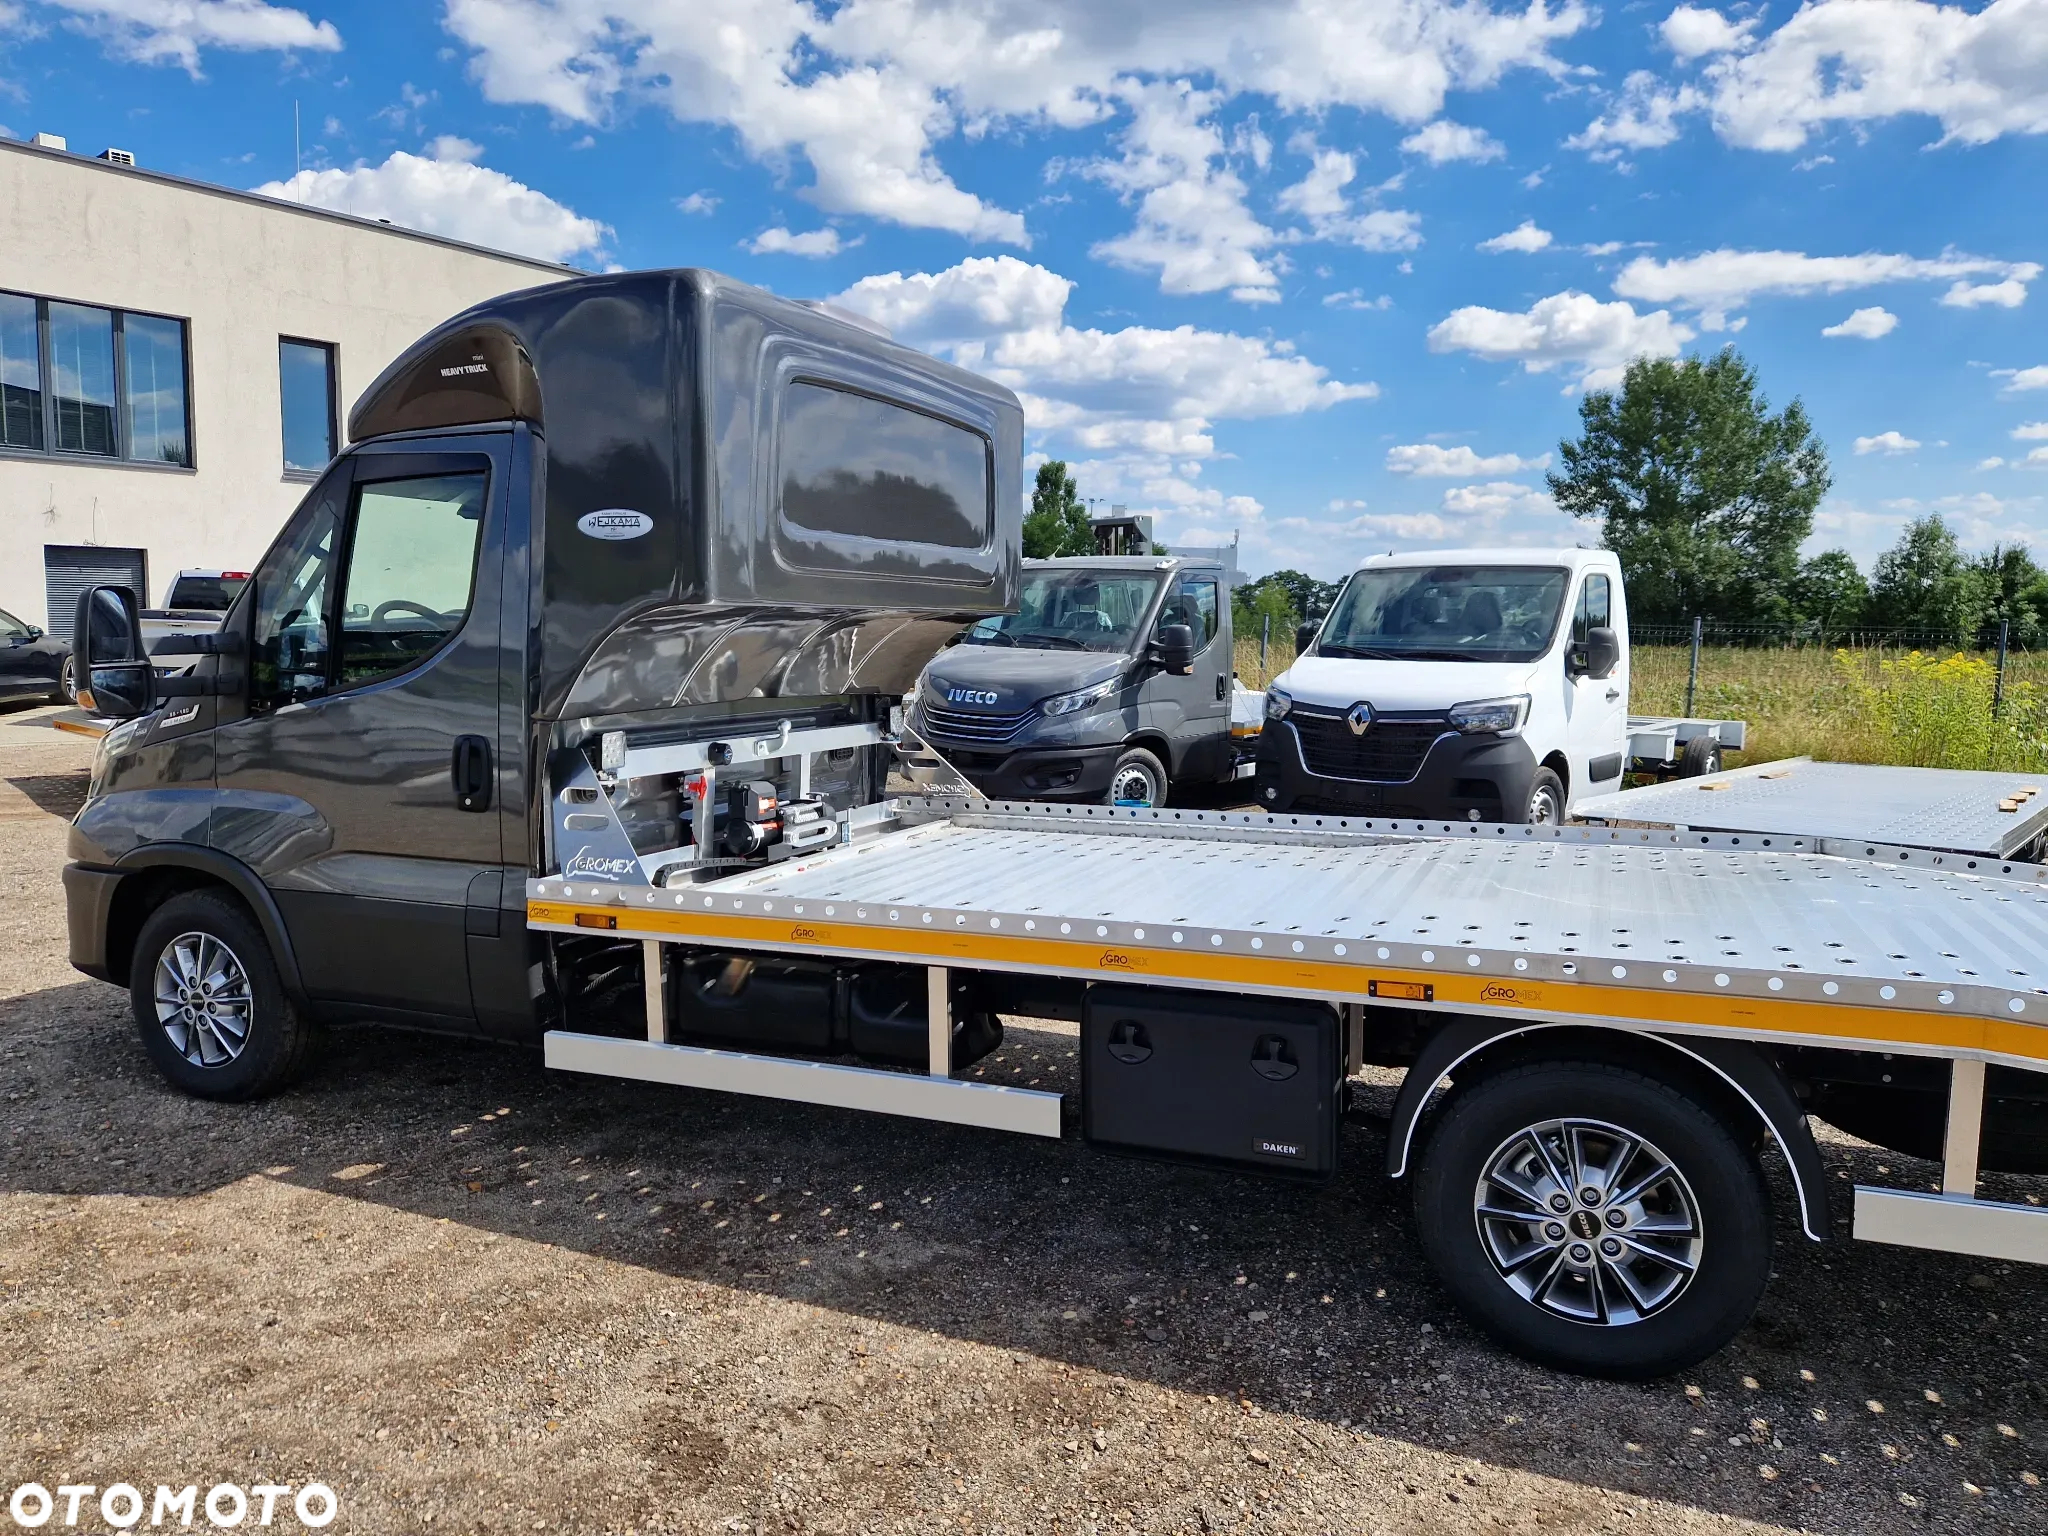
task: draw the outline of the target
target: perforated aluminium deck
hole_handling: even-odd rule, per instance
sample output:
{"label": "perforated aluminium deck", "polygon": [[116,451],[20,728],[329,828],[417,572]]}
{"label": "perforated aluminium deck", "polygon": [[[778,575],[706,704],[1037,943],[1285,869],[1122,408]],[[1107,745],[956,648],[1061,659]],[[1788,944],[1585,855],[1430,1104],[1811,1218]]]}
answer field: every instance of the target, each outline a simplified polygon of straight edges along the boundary
{"label": "perforated aluminium deck", "polygon": [[1819,762],[1799,759],[1642,787],[1578,801],[1574,812],[1584,817],[1728,831],[1764,832],[1970,853],[2007,859],[2037,839],[2048,826],[2048,776]]}
{"label": "perforated aluminium deck", "polygon": [[611,927],[623,935],[1134,979],[1255,991],[1429,1002],[1986,1055],[2040,1065],[2048,1050],[2048,890],[2014,881],[1797,853],[1614,843],[1341,838],[1303,843],[1283,833],[1014,817],[995,811],[954,816],[816,857],[681,890],[644,890],[548,879],[530,884],[530,922],[545,929]]}

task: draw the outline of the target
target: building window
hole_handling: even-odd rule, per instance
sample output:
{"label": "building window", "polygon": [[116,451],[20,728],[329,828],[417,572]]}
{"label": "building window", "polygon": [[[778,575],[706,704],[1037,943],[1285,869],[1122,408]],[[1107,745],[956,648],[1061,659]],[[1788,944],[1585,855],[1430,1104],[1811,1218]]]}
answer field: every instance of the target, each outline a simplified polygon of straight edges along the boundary
{"label": "building window", "polygon": [[0,450],[85,456],[188,467],[192,464],[186,327],[182,320],[0,292]]}
{"label": "building window", "polygon": [[315,476],[332,460],[336,449],[334,347],[328,344],[281,337],[279,346],[284,470],[291,476]]}

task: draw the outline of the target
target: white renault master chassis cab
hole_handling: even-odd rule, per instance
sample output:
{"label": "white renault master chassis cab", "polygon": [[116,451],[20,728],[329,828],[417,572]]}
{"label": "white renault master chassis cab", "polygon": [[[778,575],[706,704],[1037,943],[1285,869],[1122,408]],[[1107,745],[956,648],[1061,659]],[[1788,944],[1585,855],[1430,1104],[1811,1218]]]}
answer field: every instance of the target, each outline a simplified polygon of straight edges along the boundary
{"label": "white renault master chassis cab", "polygon": [[1565,819],[1579,798],[1618,789],[1629,751],[1627,617],[1620,566],[1610,551],[1576,549],[1480,549],[1374,556],[1354,572],[1298,657],[1268,690],[1255,776],[1259,802],[1270,811],[1310,810],[1419,819],[1554,823]]}

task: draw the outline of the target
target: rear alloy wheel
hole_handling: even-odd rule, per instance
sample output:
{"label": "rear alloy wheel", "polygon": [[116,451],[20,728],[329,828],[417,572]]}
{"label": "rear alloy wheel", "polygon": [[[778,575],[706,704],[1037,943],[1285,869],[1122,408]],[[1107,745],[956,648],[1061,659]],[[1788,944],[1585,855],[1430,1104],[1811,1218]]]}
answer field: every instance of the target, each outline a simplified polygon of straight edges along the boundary
{"label": "rear alloy wheel", "polygon": [[1538,768],[1533,778],[1523,820],[1531,825],[1560,825],[1564,818],[1564,792],[1562,782],[1554,770],[1547,768]]}
{"label": "rear alloy wheel", "polygon": [[290,1002],[263,932],[243,905],[223,891],[187,891],[168,900],[145,920],[130,960],[132,1008],[144,1048],[160,1072],[179,1089],[199,1097],[231,1101],[259,1098],[283,1086],[301,1069],[310,1045],[313,1027]]}
{"label": "rear alloy wheel", "polygon": [[61,664],[57,687],[52,697],[53,701],[69,704],[76,704],[77,698],[76,665],[74,656],[67,655]]}
{"label": "rear alloy wheel", "polygon": [[1746,1323],[1766,1283],[1771,1257],[1770,1207],[1758,1164],[1720,1117],[1668,1084],[1616,1064],[1553,1061],[1513,1068],[1453,1090],[1417,1165],[1416,1202],[1421,1238],[1439,1278],[1467,1316],[1511,1350],[1542,1363],[1593,1375],[1645,1380],[1690,1366],[1726,1344]]}
{"label": "rear alloy wheel", "polygon": [[1164,804],[1168,793],[1168,776],[1161,761],[1146,748],[1127,748],[1118,758],[1112,773],[1106,795],[1106,803],[1113,806],[1157,807]]}

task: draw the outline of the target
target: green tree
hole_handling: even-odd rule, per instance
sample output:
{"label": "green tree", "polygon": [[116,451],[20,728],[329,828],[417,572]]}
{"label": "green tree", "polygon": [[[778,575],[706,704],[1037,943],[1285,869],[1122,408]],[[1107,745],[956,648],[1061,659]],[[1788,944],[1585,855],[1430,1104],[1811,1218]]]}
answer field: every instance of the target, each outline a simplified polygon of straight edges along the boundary
{"label": "green tree", "polygon": [[2048,575],[2036,564],[2024,543],[2003,546],[1997,545],[1975,561],[1986,605],[1981,620],[1983,640],[1995,645],[1999,623],[2008,623],[2011,643],[2031,647],[2037,645],[2048,625]]}
{"label": "green tree", "polygon": [[1754,370],[1730,348],[1704,360],[1638,359],[1628,366],[1620,391],[1591,390],[1581,404],[1582,436],[1560,444],[1562,472],[1547,476],[1558,505],[1578,517],[1603,520],[1603,543],[1619,555],[1626,577],[1632,618],[1649,623],[1673,623],[1704,613],[1728,622],[1771,622],[1790,617],[1799,546],[1811,531],[1814,511],[1832,482],[1828,459],[1798,399],[1771,415]]}
{"label": "green tree", "polygon": [[1845,550],[1830,550],[1801,563],[1791,591],[1792,606],[1798,618],[1816,623],[1824,638],[1853,627],[1861,621],[1869,601],[1869,585],[1854,560]]}
{"label": "green tree", "polygon": [[1232,596],[1234,636],[1257,640],[1269,618],[1274,643],[1291,645],[1296,627],[1304,619],[1286,588],[1269,577],[1236,589]]}
{"label": "green tree", "polygon": [[1964,555],[1953,531],[1938,514],[1915,519],[1902,533],[1897,543],[1876,560],[1868,615],[1872,623],[1925,632],[1943,644],[1966,645],[1974,641],[1990,602],[1990,581],[1985,572]]}
{"label": "green tree", "polygon": [[1022,536],[1024,557],[1037,559],[1092,555],[1096,548],[1086,509],[1077,494],[1077,486],[1064,461],[1048,460],[1037,471],[1031,506],[1023,521]]}

